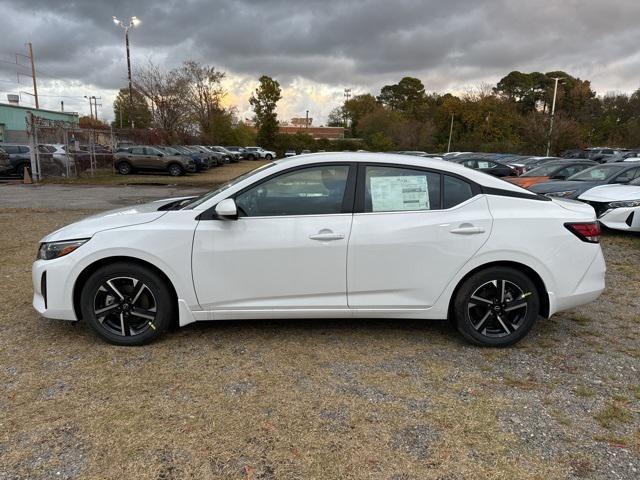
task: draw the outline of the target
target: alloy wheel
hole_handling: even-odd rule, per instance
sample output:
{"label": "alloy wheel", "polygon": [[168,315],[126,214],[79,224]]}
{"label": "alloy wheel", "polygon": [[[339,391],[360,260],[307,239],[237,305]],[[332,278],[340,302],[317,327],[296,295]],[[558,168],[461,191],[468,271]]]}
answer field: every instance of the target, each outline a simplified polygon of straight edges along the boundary
{"label": "alloy wheel", "polygon": [[467,306],[467,312],[473,328],[481,335],[492,338],[496,338],[508,336],[520,328],[526,319],[528,306],[527,298],[532,292],[525,292],[516,284],[507,280],[502,279],[487,281],[475,290],[469,299]]}
{"label": "alloy wheel", "polygon": [[156,330],[155,322],[157,311],[157,305],[155,297],[149,287],[139,279],[131,277],[115,277],[107,280],[98,288],[94,297],[93,307],[95,318],[106,331],[112,334],[120,336],[134,336],[141,335],[149,329]]}

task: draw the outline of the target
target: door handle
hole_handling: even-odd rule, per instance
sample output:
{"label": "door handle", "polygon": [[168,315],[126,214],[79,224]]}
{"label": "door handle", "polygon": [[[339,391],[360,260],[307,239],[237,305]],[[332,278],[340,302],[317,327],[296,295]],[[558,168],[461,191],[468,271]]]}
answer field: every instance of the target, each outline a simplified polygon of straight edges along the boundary
{"label": "door handle", "polygon": [[480,234],[485,232],[485,229],[481,227],[470,226],[466,226],[464,227],[454,228],[449,231],[452,233],[465,235]]}
{"label": "door handle", "polygon": [[330,241],[341,240],[345,238],[344,234],[338,234],[328,231],[321,230],[319,233],[308,236],[311,240],[322,241]]}

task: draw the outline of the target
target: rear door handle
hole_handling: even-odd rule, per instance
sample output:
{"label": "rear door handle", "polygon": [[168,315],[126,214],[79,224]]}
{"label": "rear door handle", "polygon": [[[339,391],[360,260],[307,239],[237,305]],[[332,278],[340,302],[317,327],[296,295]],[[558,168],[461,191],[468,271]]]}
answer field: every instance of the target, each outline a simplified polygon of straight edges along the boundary
{"label": "rear door handle", "polygon": [[485,229],[481,227],[468,226],[466,227],[462,227],[451,229],[450,232],[456,234],[469,235],[476,234],[480,234],[485,232]]}
{"label": "rear door handle", "polygon": [[329,230],[324,229],[316,234],[311,235],[308,237],[312,240],[321,241],[330,241],[341,240],[345,238],[344,234],[340,234],[334,233]]}

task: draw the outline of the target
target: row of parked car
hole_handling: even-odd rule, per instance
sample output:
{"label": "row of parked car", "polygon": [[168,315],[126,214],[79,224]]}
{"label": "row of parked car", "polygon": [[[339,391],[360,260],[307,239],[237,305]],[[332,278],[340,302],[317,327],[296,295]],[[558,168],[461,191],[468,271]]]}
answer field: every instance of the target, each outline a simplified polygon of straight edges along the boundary
{"label": "row of parked car", "polygon": [[[165,145],[161,146],[122,144],[114,149],[101,145],[79,145],[72,143],[67,151],[66,144],[42,144],[37,146],[41,167],[47,175],[64,176],[70,173],[70,168],[77,172],[89,169],[93,158],[98,168],[114,166],[119,173],[128,174],[137,171],[162,171],[174,175],[181,175],[185,173],[202,171],[216,166],[243,160],[256,160],[260,159],[271,160],[277,157],[275,152],[256,147],[187,145]],[[0,143],[0,175],[23,175],[25,168],[30,174],[31,166],[31,147],[26,144]]]}
{"label": "row of parked car", "polygon": [[125,175],[139,171],[163,171],[175,176],[205,171],[214,167],[237,162],[241,160],[256,160],[260,159],[271,160],[276,157],[275,152],[265,150],[259,147],[250,147],[244,148],[235,146],[181,145],[120,145],[114,153],[114,164],[117,171],[121,174]]}
{"label": "row of parked car", "polygon": [[566,157],[550,157],[464,152],[453,152],[441,155],[421,152],[397,152],[399,153],[429,157],[439,157],[493,175],[542,195],[576,200],[588,203],[593,207],[600,222],[607,227],[613,229],[640,232],[640,153],[636,151],[618,151],[614,154],[605,154],[608,158],[604,161],[600,158],[581,158],[570,155]]}

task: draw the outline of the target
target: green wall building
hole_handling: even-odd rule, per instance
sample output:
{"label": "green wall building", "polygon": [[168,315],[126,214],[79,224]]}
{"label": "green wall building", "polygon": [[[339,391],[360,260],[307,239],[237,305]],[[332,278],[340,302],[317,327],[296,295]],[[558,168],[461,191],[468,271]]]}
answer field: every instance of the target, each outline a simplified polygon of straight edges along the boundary
{"label": "green wall building", "polygon": [[26,117],[29,111],[36,116],[50,120],[61,121],[67,122],[72,126],[77,127],[79,124],[79,117],[77,113],[71,112],[64,112],[28,107],[15,104],[4,103],[0,103],[0,142],[15,143],[25,143],[28,141],[27,136],[27,128]]}

